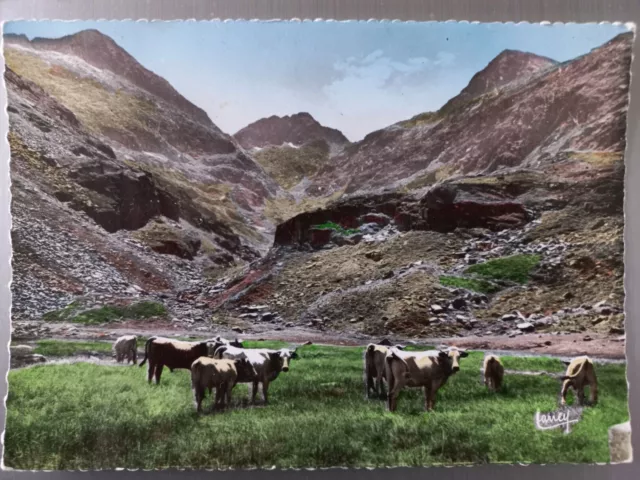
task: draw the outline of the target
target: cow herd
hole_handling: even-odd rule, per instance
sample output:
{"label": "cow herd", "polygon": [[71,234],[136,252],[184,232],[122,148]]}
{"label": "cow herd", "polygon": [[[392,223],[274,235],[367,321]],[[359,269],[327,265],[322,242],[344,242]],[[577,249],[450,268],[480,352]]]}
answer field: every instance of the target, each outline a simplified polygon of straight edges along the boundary
{"label": "cow herd", "polygon": [[[239,339],[230,341],[219,336],[211,339],[197,342],[188,342],[153,336],[145,342],[144,357],[139,367],[148,362],[148,382],[159,384],[164,366],[172,372],[176,369],[188,369],[191,373],[191,385],[197,412],[202,412],[202,403],[208,390],[210,396],[216,390],[212,408],[229,406],[233,388],[239,383],[252,385],[251,402],[255,404],[258,388],[261,384],[264,403],[268,404],[268,387],[281,373],[289,371],[291,360],[298,358],[297,349],[268,349],[264,348],[246,349]],[[441,346],[435,349],[420,351],[406,351],[404,346],[382,342],[378,344],[370,343],[364,350],[364,378],[366,399],[373,393],[386,398],[388,411],[396,411],[398,395],[403,388],[423,388],[425,411],[434,410],[436,392],[446,384],[449,378],[460,370],[461,360],[469,355],[465,349],[452,346]],[[597,381],[592,361],[586,355],[565,363],[569,366],[565,374],[558,378],[563,382],[560,394],[561,405],[566,405],[566,396],[570,388],[574,390],[580,405],[584,404],[584,388],[589,385],[591,404],[597,403]],[[485,355],[483,366],[483,382],[490,391],[501,390],[505,370],[498,355]],[[117,363],[125,360],[137,365],[137,336],[127,335],[117,339],[113,346]]]}

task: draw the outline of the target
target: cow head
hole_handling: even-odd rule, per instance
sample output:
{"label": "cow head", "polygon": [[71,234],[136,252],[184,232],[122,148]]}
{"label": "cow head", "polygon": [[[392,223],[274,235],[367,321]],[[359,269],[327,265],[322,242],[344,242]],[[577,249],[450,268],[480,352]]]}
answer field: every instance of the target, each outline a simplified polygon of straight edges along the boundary
{"label": "cow head", "polygon": [[284,348],[275,352],[271,352],[269,355],[272,362],[274,362],[277,371],[288,372],[289,368],[290,361],[298,357],[296,350],[291,350]]}
{"label": "cow head", "polygon": [[444,362],[445,362],[450,366],[452,374],[454,374],[460,370],[459,360],[468,356],[466,350],[455,347],[449,347],[442,345],[438,348],[439,352],[438,357]]}

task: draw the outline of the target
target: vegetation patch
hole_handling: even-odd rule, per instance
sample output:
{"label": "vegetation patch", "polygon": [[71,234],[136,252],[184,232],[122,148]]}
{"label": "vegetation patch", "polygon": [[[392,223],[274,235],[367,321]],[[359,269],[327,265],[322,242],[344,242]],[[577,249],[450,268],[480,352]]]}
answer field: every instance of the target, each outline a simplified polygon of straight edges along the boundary
{"label": "vegetation patch", "polygon": [[[532,420],[536,411],[554,411],[560,387],[558,380],[545,375],[505,375],[503,391],[491,394],[479,380],[484,353],[475,351],[461,361],[461,370],[437,393],[435,410],[425,414],[422,389],[404,389],[400,394],[397,413],[387,413],[383,400],[365,400],[362,375],[363,347],[333,347],[312,345],[298,348],[300,359],[291,361],[291,369],[269,385],[269,406],[254,408],[247,405],[247,386],[235,386],[230,409],[198,416],[195,412],[188,370],[165,371],[159,386],[146,383],[146,369],[113,367],[82,363],[66,365],[41,365],[9,372],[4,464],[15,469],[85,469],[190,467],[195,468],[242,468],[259,467],[296,468],[414,466],[448,464],[522,463],[582,463],[609,462],[608,427],[628,420],[627,386],[624,365],[594,365],[599,382],[599,404],[586,409],[569,436],[558,430],[536,431]],[[505,368],[531,371],[562,369],[557,360],[544,358],[504,358]],[[207,397],[203,406],[208,409],[212,397]]]}
{"label": "vegetation patch", "polygon": [[309,178],[315,175],[319,170],[329,160],[329,148],[326,142],[313,142],[297,148],[289,146],[269,147],[253,153],[254,158],[269,174],[279,184],[285,189],[289,189],[295,186],[306,177]]}
{"label": "vegetation patch", "polygon": [[86,354],[95,352],[105,354],[111,353],[112,349],[112,343],[108,342],[92,341],[69,341],[47,340],[42,340],[37,342],[33,353],[44,355],[46,357],[62,357]]}
{"label": "vegetation patch", "polygon": [[488,294],[494,293],[500,290],[500,287],[491,282],[486,280],[462,277],[446,276],[441,276],[439,280],[443,286],[461,288],[481,293]]}
{"label": "vegetation patch", "polygon": [[578,151],[571,151],[567,153],[570,159],[582,162],[587,163],[593,166],[608,166],[612,164],[623,160],[623,152],[597,151],[586,151],[582,152]]}
{"label": "vegetation patch", "polygon": [[167,312],[165,307],[161,303],[149,301],[143,301],[124,306],[107,305],[96,308],[88,309],[84,309],[80,302],[74,302],[59,310],[48,312],[43,315],[43,320],[50,322],[67,322],[87,324],[100,324],[107,323],[123,319],[142,319],[165,316]]}
{"label": "vegetation patch", "polygon": [[152,102],[120,91],[112,92],[104,88],[100,83],[93,79],[80,77],[58,65],[50,65],[34,54],[27,53],[14,48],[5,48],[5,56],[7,65],[19,75],[35,83],[70,109],[87,128],[94,131],[104,133],[107,129],[120,131],[143,130],[147,129],[146,120],[154,115],[155,107]]}
{"label": "vegetation patch", "polygon": [[540,262],[540,255],[535,255],[521,254],[487,261],[487,262],[470,266],[465,272],[479,275],[479,276],[496,280],[505,280],[524,284],[530,279],[530,273]]}
{"label": "vegetation patch", "polygon": [[333,222],[325,222],[325,223],[311,226],[312,229],[325,230],[333,230],[343,235],[351,235],[359,232],[359,229],[346,229],[340,225]]}

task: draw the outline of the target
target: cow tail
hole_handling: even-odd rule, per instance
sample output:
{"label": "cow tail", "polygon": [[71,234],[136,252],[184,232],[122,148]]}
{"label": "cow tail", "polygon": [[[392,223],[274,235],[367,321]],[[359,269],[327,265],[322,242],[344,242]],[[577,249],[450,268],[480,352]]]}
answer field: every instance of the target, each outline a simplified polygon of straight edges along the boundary
{"label": "cow tail", "polygon": [[150,343],[157,337],[153,336],[152,335],[145,343],[145,352],[144,357],[142,361],[139,365],[139,367],[142,367],[145,363],[147,360],[149,348]]}
{"label": "cow tail", "polygon": [[581,364],[580,368],[575,374],[571,375],[566,375],[559,377],[562,381],[575,378],[581,374],[586,367],[586,364],[592,362],[589,360],[587,360]]}
{"label": "cow tail", "polygon": [[364,376],[365,396],[368,397],[369,391],[372,382],[371,375],[371,365],[372,359],[371,357],[375,347],[372,343],[364,350]]}

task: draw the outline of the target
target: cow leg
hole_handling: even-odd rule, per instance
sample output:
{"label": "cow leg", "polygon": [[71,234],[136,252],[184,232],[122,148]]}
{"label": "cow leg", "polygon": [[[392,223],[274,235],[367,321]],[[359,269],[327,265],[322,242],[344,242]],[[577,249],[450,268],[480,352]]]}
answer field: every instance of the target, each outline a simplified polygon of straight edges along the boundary
{"label": "cow leg", "polygon": [[585,396],[584,391],[585,386],[584,385],[580,385],[576,390],[578,402],[578,405],[582,406],[583,404],[584,406],[584,400]]}
{"label": "cow leg", "polygon": [[377,388],[376,391],[377,395],[384,398],[386,394],[383,381],[383,376],[381,372],[377,374],[376,383]]}
{"label": "cow leg", "polygon": [[155,381],[156,385],[159,384],[162,372],[164,365],[162,364],[157,364],[155,370]]}
{"label": "cow leg", "polygon": [[193,389],[194,395],[194,400],[197,412],[201,414],[201,406],[204,396],[204,389],[200,385],[196,385]]}
{"label": "cow leg", "polygon": [[427,386],[425,386],[423,387],[424,393],[424,405],[425,411],[429,411],[430,392]]}
{"label": "cow leg", "polygon": [[263,397],[265,406],[267,403],[268,405],[268,387],[269,383],[268,380],[265,380],[262,384]]}
{"label": "cow leg", "polygon": [[138,351],[134,350],[132,355],[133,365],[137,365],[137,352]]}
{"label": "cow leg", "polygon": [[593,406],[597,403],[598,399],[598,389],[596,381],[595,380],[590,383],[590,402]]}
{"label": "cow leg", "polygon": [[428,404],[427,411],[431,411],[433,410],[435,406],[435,402],[436,390],[435,388],[430,388],[429,391],[429,399]]}
{"label": "cow leg", "polygon": [[258,390],[258,382],[256,381],[254,381],[252,385],[252,396],[251,403],[255,405],[255,401]]}
{"label": "cow leg", "polygon": [[561,405],[566,405],[566,397],[568,390],[571,385],[571,380],[568,379],[563,382],[563,384],[561,392]]}
{"label": "cow leg", "polygon": [[152,379],[155,369],[156,364],[150,361],[149,360],[148,367],[148,383],[151,384]]}
{"label": "cow leg", "polygon": [[231,403],[231,400],[232,390],[235,385],[233,385],[229,384],[228,386],[227,384],[227,390],[226,403],[227,407],[230,407]]}

